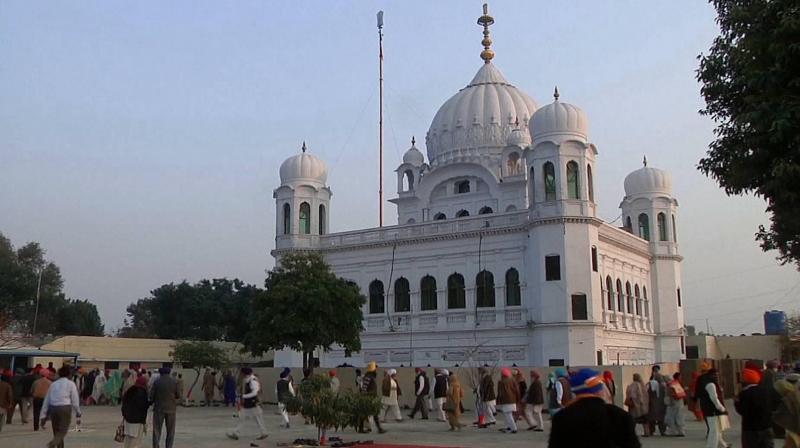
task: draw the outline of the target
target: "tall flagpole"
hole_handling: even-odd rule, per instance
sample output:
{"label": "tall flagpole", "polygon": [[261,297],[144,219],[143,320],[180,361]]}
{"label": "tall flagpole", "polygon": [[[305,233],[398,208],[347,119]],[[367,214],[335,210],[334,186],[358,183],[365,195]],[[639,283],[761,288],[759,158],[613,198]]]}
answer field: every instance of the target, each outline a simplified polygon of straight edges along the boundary
{"label": "tall flagpole", "polygon": [[383,24],[383,11],[379,11],[377,14],[377,23],[379,34],[379,227],[383,227],[383,51],[382,40],[383,36],[382,32]]}

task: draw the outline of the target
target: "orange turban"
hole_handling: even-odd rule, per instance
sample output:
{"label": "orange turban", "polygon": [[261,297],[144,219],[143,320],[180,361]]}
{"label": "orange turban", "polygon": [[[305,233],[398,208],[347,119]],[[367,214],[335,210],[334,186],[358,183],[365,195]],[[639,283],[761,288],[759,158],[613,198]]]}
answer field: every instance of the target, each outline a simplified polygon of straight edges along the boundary
{"label": "orange turban", "polygon": [[711,370],[712,366],[708,361],[703,361],[700,366],[700,367],[701,372],[706,372],[710,370]]}
{"label": "orange turban", "polygon": [[743,370],[742,377],[742,382],[745,384],[756,384],[760,383],[761,379],[761,373],[755,370],[747,368]]}

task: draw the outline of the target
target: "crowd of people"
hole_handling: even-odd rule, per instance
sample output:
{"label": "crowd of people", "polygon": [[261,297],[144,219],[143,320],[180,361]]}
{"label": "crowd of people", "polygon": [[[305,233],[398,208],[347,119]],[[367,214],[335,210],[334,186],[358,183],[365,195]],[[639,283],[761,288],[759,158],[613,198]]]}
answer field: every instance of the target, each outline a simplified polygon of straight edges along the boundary
{"label": "crowd of people", "polygon": [[[610,371],[557,369],[546,375],[535,369],[527,373],[517,368],[500,368],[500,380],[495,382],[492,368],[480,367],[469,381],[476,404],[475,428],[484,429],[498,425],[497,415],[503,416],[500,431],[515,435],[523,422],[529,431],[542,432],[545,428],[543,411],[547,411],[551,420],[549,447],[595,446],[640,447],[639,436],[685,437],[684,407],[707,426],[706,448],[730,447],[724,436],[730,424],[719,373],[710,362],[703,362],[689,384],[682,384],[680,373],[662,374],[660,365],[653,366],[647,381],[637,372],[619,398],[615,378]],[[182,376],[166,367],[154,372],[146,370],[101,371],[63,366],[59,369],[37,365],[34,369],[3,370],[0,385],[0,426],[11,424],[17,409],[24,426],[32,422],[34,431],[44,430],[49,421],[54,435],[47,448],[62,447],[74,414],[76,427],[80,426],[81,406],[121,404],[122,422],[117,430],[117,439],[127,448],[140,447],[146,430],[148,413],[152,408],[152,447],[159,448],[164,434],[165,448],[173,448],[177,406],[185,400]],[[786,448],[800,448],[800,364],[792,370],[780,369],[777,362],[771,360],[764,368],[758,363],[748,362],[740,375],[741,391],[735,398],[734,409],[741,417],[741,443],[744,448],[772,448],[774,436],[784,437]],[[202,377],[201,387],[206,407],[216,401],[238,408],[237,426],[225,435],[237,441],[248,422],[253,421],[257,429],[251,447],[268,435],[259,396],[263,389],[252,369],[244,367],[235,376],[231,369],[218,376],[209,368]],[[431,415],[452,431],[460,431],[466,426],[461,420],[464,409],[465,388],[456,373],[437,367],[430,378],[426,369],[417,367],[413,385],[413,407],[407,418],[428,420]],[[357,368],[355,386],[360,393],[374,396],[382,405],[379,413],[362,422],[357,431],[385,433],[386,418],[403,421],[400,400],[403,393],[395,369],[384,369],[382,378],[378,380],[378,365],[371,361],[364,374]],[[303,379],[296,385],[289,368],[283,368],[275,387],[282,428],[290,428],[290,420],[286,404],[311,378],[312,370],[303,368]],[[337,393],[342,385],[334,368],[327,373],[332,391]]]}

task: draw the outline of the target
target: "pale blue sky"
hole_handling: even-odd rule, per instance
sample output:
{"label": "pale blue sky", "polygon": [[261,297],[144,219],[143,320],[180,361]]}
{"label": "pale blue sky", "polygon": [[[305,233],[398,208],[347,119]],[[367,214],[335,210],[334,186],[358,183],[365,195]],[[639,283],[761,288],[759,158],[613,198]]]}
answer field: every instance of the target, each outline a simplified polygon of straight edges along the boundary
{"label": "pale blue sky", "polygon": [[[125,306],[164,282],[226,276],[262,284],[274,238],[273,188],[278,185],[278,166],[307,140],[310,150],[328,162],[333,195],[331,227],[335,232],[377,224],[377,38],[375,12],[385,10],[386,86],[386,192],[394,193],[394,171],[413,134],[421,142],[437,107],[469,81],[480,66],[480,1],[283,2],[243,1],[125,1],[37,2],[6,0],[0,3],[0,229],[18,245],[30,240],[40,241],[63,271],[69,296],[94,300],[109,328],[121,324]],[[797,302],[800,278],[792,267],[778,267],[772,255],[762,254],[751,238],[758,224],[767,222],[762,201],[751,198],[728,198],[694,168],[712,137],[713,123],[696,113],[703,105],[694,76],[697,55],[708,48],[717,31],[712,7],[699,0],[668,2],[622,1],[525,2],[493,1],[489,7],[497,22],[492,28],[496,64],[509,80],[545,105],[557,83],[563,100],[580,106],[589,114],[592,140],[599,148],[597,193],[603,219],[617,218],[624,175],[640,166],[645,153],[653,166],[671,170],[680,207],[679,235],[684,261],[684,293],[688,323],[728,333],[762,331],[761,314],[768,307],[784,309]],[[390,223],[397,219],[393,204],[386,205]]]}

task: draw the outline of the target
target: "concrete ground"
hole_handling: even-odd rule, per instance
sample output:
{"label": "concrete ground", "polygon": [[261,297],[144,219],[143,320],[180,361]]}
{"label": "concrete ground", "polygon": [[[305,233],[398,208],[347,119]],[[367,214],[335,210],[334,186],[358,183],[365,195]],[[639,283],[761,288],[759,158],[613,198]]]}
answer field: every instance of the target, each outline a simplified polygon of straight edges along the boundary
{"label": "concrete ground", "polygon": [[[546,422],[546,432],[538,433],[523,430],[516,434],[504,434],[495,429],[481,429],[466,427],[463,431],[454,433],[447,431],[447,424],[433,420],[423,421],[417,419],[386,423],[388,432],[384,434],[358,434],[350,429],[334,434],[346,440],[371,440],[384,443],[456,447],[485,447],[503,443],[503,448],[546,447],[550,422]],[[223,407],[205,408],[178,408],[175,448],[248,447],[251,439],[247,437],[247,433],[254,435],[256,431],[254,423],[247,428],[239,441],[228,440],[224,434],[236,424],[232,409]],[[93,448],[123,446],[113,441],[116,428],[122,418],[118,407],[94,406],[85,407],[81,432],[70,432],[66,440],[66,447]],[[275,406],[265,406],[264,416],[270,435],[268,439],[259,442],[260,447],[273,447],[280,443],[292,442],[296,438],[316,438],[315,427],[304,425],[302,417],[293,416],[290,429],[279,428],[280,418],[275,412]],[[40,448],[45,446],[51,435],[49,425],[46,432],[33,432],[31,423],[23,427],[17,414],[12,425],[5,425],[0,433],[0,448]],[[687,411],[687,438],[652,437],[641,439],[643,447],[703,447],[705,442],[705,423],[694,421]],[[738,416],[732,415],[733,428],[725,433],[726,440],[740,446]],[[149,431],[141,448],[152,446],[152,437]],[[470,424],[473,420],[473,413],[466,413],[461,421]],[[729,402],[729,409],[733,409],[733,404]],[[527,427],[523,422],[519,428]]]}

